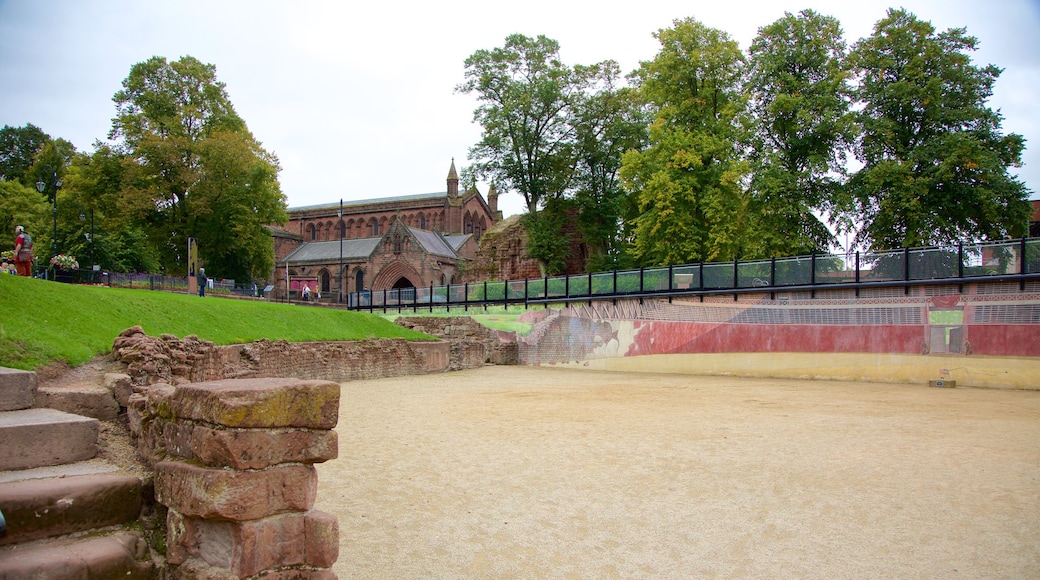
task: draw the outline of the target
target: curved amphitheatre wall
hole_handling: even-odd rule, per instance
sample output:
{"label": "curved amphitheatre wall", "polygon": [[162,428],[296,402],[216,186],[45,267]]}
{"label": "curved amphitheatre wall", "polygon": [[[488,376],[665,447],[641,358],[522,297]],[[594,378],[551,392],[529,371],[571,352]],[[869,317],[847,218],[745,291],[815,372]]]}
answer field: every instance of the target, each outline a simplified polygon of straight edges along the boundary
{"label": "curved amphitheatre wall", "polygon": [[531,310],[524,317],[535,326],[530,334],[519,339],[519,359],[522,364],[613,370],[913,383],[942,379],[966,386],[1040,390],[1040,282],[1028,282],[1024,289],[1016,283],[920,286],[854,290],[749,294],[575,303],[561,309]]}

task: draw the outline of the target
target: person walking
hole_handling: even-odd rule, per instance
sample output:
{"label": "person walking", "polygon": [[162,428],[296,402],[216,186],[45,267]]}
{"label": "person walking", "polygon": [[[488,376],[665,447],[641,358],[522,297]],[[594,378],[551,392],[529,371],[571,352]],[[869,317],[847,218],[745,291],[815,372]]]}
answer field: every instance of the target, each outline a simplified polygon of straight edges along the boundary
{"label": "person walking", "polygon": [[14,258],[17,275],[28,276],[32,276],[33,242],[31,236],[25,231],[23,226],[17,225],[15,228],[16,235],[14,253]]}
{"label": "person walking", "polygon": [[198,273],[198,294],[201,298],[205,296],[205,290],[207,283],[207,279],[204,268],[199,268]]}

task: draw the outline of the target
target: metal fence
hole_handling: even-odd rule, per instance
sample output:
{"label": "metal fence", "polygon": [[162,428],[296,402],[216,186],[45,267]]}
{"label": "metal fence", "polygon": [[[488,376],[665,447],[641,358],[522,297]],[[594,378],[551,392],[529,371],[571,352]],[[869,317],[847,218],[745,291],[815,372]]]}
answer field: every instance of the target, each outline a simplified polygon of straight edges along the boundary
{"label": "metal fence", "polygon": [[[43,269],[36,272],[37,277],[78,284],[107,286],[125,288],[187,293],[189,289],[188,276],[176,276],[142,273],[125,273],[83,269],[65,271],[54,269]],[[243,296],[259,296],[256,285],[246,286],[236,285],[235,280],[226,280],[208,279],[207,292],[217,294],[233,294]]]}
{"label": "metal fence", "polygon": [[983,277],[993,281],[1016,280],[1024,286],[1026,280],[1040,279],[1040,238],[1025,238],[1017,240],[846,254],[825,254],[761,260],[703,263],[511,281],[502,281],[368,291],[348,295],[348,307],[357,310],[456,307],[495,305],[559,303],[631,298],[783,291],[894,286],[909,287],[941,281],[948,283],[969,282]]}

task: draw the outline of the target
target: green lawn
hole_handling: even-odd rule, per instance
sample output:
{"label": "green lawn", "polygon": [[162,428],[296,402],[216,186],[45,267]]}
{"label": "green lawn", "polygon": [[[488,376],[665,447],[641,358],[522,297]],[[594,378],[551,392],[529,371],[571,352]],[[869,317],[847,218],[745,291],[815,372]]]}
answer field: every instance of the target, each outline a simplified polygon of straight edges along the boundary
{"label": "green lawn", "polygon": [[460,307],[454,307],[449,311],[443,307],[435,306],[432,312],[427,308],[420,308],[415,312],[409,309],[404,309],[399,313],[390,310],[386,315],[378,311],[374,313],[392,321],[400,317],[421,317],[425,316],[438,317],[466,316],[489,328],[506,331],[516,332],[522,335],[527,334],[532,328],[531,324],[517,320],[526,310],[521,306],[512,306],[507,309],[501,306],[492,306],[485,309],[481,307],[472,307],[467,310]]}
{"label": "green lawn", "polygon": [[196,296],[155,291],[72,285],[0,274],[0,366],[32,370],[54,361],[65,361],[71,366],[77,366],[111,350],[114,339],[126,328],[138,325],[149,335],[171,334],[180,337],[194,335],[217,344],[245,343],[260,339],[299,341],[334,340],[356,340],[374,338],[430,339],[429,336],[400,327],[383,317],[362,313],[258,301]]}

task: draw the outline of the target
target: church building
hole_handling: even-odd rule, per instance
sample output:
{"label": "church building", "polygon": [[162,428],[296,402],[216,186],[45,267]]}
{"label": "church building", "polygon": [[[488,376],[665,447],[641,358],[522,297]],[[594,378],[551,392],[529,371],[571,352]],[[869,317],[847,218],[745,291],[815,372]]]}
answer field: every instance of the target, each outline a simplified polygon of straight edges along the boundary
{"label": "church building", "polygon": [[288,209],[289,220],[284,228],[272,227],[276,264],[269,283],[275,286],[276,296],[284,296],[287,288],[292,298],[297,298],[306,285],[315,297],[319,292],[324,302],[337,302],[342,288],[343,296],[359,291],[436,286],[459,282],[466,262],[476,257],[478,240],[503,216],[497,208],[498,196],[493,186],[489,189],[487,200],[474,188],[459,192],[459,179],[453,160],[447,177],[447,190],[442,192],[329,203]]}

